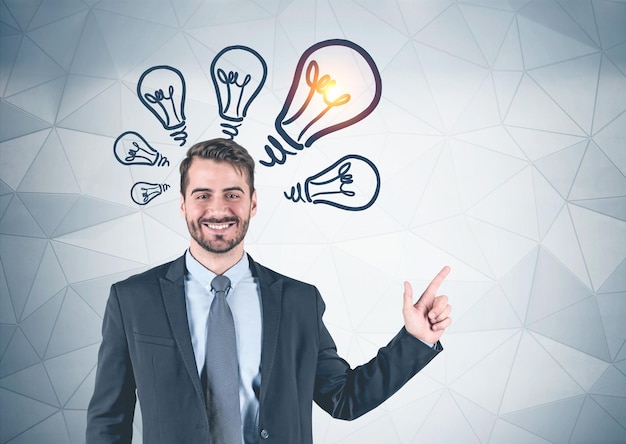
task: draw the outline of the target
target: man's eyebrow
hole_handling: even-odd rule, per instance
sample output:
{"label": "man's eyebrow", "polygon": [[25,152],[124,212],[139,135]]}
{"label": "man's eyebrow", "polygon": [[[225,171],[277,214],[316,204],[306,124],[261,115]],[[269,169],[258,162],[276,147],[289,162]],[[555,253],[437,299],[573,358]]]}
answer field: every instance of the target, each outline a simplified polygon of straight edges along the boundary
{"label": "man's eyebrow", "polygon": [[241,187],[237,186],[231,186],[233,187],[228,187],[222,190],[225,192],[232,191],[239,191],[243,193],[245,193],[245,192]]}
{"label": "man's eyebrow", "polygon": [[198,187],[200,188],[196,188],[190,191],[190,194],[193,194],[199,192],[213,192],[213,190],[209,188],[202,188]]}
{"label": "man's eyebrow", "polygon": [[[212,189],[204,187],[197,187],[199,188],[195,188],[189,192],[192,194],[199,192],[207,192],[212,193],[216,191]],[[233,187],[228,187],[223,189],[222,192],[239,191],[243,193],[245,193],[244,189],[239,186],[231,186]]]}

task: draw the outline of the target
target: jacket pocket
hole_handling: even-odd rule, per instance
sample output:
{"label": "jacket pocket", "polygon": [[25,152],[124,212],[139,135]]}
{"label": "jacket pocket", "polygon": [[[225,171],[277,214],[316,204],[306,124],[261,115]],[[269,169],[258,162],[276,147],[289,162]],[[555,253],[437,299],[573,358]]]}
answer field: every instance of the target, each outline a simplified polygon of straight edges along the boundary
{"label": "jacket pocket", "polygon": [[149,335],[144,334],[135,332],[133,334],[136,342],[157,345],[167,346],[174,347],[175,345],[175,340],[170,337],[165,337]]}

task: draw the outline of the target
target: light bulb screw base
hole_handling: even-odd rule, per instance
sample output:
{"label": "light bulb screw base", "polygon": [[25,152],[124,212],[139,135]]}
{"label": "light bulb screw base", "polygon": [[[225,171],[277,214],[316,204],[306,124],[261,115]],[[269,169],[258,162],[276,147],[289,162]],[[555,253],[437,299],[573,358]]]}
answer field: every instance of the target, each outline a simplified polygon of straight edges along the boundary
{"label": "light bulb screw base", "polygon": [[172,137],[175,141],[180,142],[178,146],[182,146],[185,145],[188,135],[186,131],[186,126],[183,121],[182,127],[183,125],[182,129],[170,133],[170,137]]}
{"label": "light bulb screw base", "polygon": [[306,200],[304,197],[301,183],[297,183],[296,185],[291,187],[291,193],[283,192],[284,197],[288,200],[295,202],[303,202],[307,203],[312,201],[307,193]]}
{"label": "light bulb screw base", "polygon": [[167,157],[164,156],[159,153],[158,155],[158,159],[156,163],[156,164],[158,167],[169,166],[170,164],[170,163]]}
{"label": "light bulb screw base", "polygon": [[219,125],[222,127],[222,133],[229,137],[232,141],[239,133],[239,132],[238,128],[242,125],[241,123],[237,124],[233,124],[226,122],[224,122]]}
{"label": "light bulb screw base", "polygon": [[[286,148],[273,136],[269,135],[268,140],[272,145],[272,146],[265,144],[265,150],[269,157],[269,161],[261,160],[260,159],[259,163],[264,166],[271,167],[277,164],[281,165],[285,163],[288,155],[296,155],[298,152],[291,151]],[[292,147],[298,151],[303,150],[303,146]]]}

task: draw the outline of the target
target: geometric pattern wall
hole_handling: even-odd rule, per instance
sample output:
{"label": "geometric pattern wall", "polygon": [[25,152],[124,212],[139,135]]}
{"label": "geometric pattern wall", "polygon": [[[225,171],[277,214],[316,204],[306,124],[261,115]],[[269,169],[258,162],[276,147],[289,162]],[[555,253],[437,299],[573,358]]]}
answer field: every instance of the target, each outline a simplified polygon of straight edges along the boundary
{"label": "geometric pattern wall", "polygon": [[[258,167],[259,208],[245,244],[255,260],[318,286],[327,304],[325,319],[342,355],[354,365],[368,361],[401,327],[402,280],[422,288],[445,263],[453,269],[443,287],[453,306],[453,324],[442,339],[445,351],[381,407],[353,422],[338,422],[315,408],[314,437],[317,443],[626,443],[626,5],[623,1],[511,0],[436,1],[310,0],[230,1],[174,0],[0,0],[0,443],[84,443],[86,410],[93,388],[101,322],[109,287],[113,282],[181,255],[188,244],[187,230],[178,212],[178,162],[194,141],[222,136],[216,98],[209,74],[210,62],[225,46],[244,45],[256,50],[268,64],[267,80],[245,118],[236,139],[259,160],[290,85],[298,57],[315,42],[338,38],[354,41],[370,54],[382,75],[382,97],[376,109],[361,122],[325,137],[279,167]],[[342,156],[353,153],[368,157],[380,170],[380,195],[370,209],[353,212],[286,200],[283,191]],[[140,73],[157,64],[180,69],[187,81],[187,145],[180,147],[138,100],[136,90]],[[171,162],[165,167],[123,166],[113,156],[113,143],[124,131],[138,131]],[[139,180],[171,184],[171,188],[143,207],[129,199],[129,188]],[[134,442],[141,442],[141,420],[137,417]]]}

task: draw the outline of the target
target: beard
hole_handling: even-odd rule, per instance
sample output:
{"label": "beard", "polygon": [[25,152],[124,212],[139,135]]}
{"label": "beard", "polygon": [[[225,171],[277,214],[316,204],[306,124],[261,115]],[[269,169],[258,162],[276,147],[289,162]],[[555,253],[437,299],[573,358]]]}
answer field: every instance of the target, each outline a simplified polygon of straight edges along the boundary
{"label": "beard", "polygon": [[[238,245],[243,242],[249,226],[249,219],[242,220],[235,217],[220,219],[200,219],[197,221],[187,219],[188,230],[192,238],[206,251],[210,253],[225,253],[230,251]],[[216,234],[211,235],[211,240],[204,234],[201,228],[202,224],[206,223],[215,224],[230,223],[235,222],[237,229],[233,238],[227,240],[224,235]]]}

